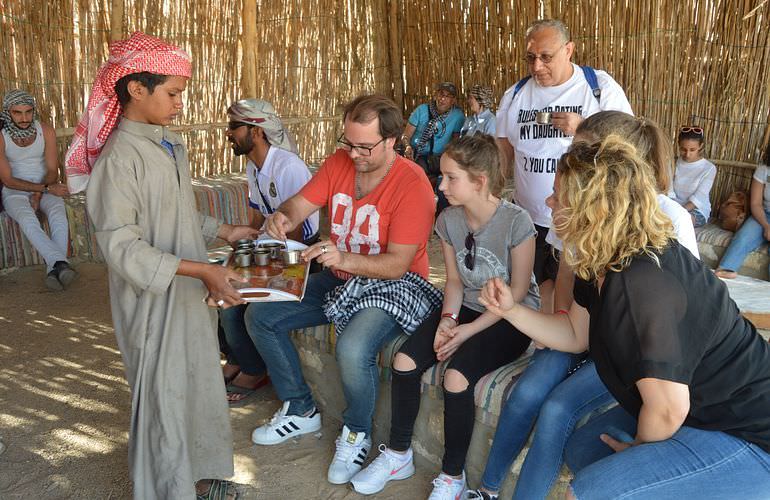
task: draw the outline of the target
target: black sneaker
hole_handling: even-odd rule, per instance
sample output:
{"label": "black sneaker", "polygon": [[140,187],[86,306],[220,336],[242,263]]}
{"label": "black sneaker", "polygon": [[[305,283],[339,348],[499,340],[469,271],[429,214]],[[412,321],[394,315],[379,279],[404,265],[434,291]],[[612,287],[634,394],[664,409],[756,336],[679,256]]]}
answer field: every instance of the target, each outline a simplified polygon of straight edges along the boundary
{"label": "black sneaker", "polygon": [[48,289],[54,291],[62,291],[64,288],[58,278],[58,272],[54,269],[48,273],[45,279],[45,284]]}
{"label": "black sneaker", "polygon": [[53,271],[51,272],[56,272],[56,276],[58,280],[63,288],[67,288],[77,277],[77,272],[69,266],[69,264],[65,261],[57,261],[54,265]]}
{"label": "black sneaker", "polygon": [[478,490],[470,490],[466,491],[465,498],[468,500],[498,500],[498,495],[491,495],[487,493],[477,489]]}

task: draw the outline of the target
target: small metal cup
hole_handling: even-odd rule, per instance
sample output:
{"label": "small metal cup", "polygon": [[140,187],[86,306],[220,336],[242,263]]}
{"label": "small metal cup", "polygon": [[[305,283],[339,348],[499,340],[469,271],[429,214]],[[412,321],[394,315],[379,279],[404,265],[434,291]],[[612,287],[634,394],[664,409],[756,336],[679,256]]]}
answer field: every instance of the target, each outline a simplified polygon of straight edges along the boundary
{"label": "small metal cup", "polygon": [[301,250],[282,250],[281,254],[283,261],[284,265],[295,265],[300,263],[301,259]]}
{"label": "small metal cup", "polygon": [[257,248],[253,253],[254,265],[259,266],[266,266],[270,264],[270,260],[271,254],[270,250],[265,249],[261,248]]}
{"label": "small metal cup", "polygon": [[542,125],[551,123],[551,113],[549,112],[538,112],[536,115],[535,119],[536,123],[540,124]]}
{"label": "small metal cup", "polygon": [[251,251],[247,250],[239,250],[234,253],[234,261],[236,267],[247,267],[251,265],[252,261],[252,255]]}
{"label": "small metal cup", "polygon": [[266,249],[270,251],[270,255],[272,259],[279,260],[281,259],[281,251],[284,247],[284,245],[280,243],[266,243],[261,245],[260,244],[260,248]]}
{"label": "small metal cup", "polygon": [[249,239],[240,239],[236,241],[236,245],[237,247],[246,246],[252,246],[254,245],[254,241]]}

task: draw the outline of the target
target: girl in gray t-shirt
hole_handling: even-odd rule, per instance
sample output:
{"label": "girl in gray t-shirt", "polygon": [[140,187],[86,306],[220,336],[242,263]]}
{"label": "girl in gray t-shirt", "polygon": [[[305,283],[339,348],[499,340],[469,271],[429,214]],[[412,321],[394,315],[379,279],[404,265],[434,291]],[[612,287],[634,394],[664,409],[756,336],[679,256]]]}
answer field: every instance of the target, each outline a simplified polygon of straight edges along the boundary
{"label": "girl in gray t-shirt", "polygon": [[423,372],[436,363],[447,360],[443,379],[445,412],[444,418],[445,450],[441,472],[432,485],[439,498],[456,498],[466,489],[464,466],[474,424],[474,386],[482,376],[513,361],[526,351],[531,341],[506,321],[488,312],[478,301],[481,287],[492,277],[500,277],[511,286],[518,301],[534,309],[539,309],[539,295],[533,272],[536,231],[527,211],[498,197],[503,184],[495,139],[485,133],[453,139],[441,159],[442,182],[439,187],[452,206],[441,213],[436,223],[436,232],[441,239],[447,277],[442,308],[431,314],[404,344],[394,358],[392,385],[392,418],[389,445],[369,466],[354,476],[351,482],[359,493],[372,494],[382,490],[389,479],[405,479],[414,473],[411,446],[411,439],[420,399],[420,380]]}

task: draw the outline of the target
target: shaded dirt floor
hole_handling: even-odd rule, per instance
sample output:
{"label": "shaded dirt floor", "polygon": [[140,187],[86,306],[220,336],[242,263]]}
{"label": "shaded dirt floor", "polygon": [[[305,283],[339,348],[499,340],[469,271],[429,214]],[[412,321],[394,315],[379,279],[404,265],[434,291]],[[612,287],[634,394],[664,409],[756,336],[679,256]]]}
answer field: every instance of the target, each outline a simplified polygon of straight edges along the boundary
{"label": "shaded dirt floor", "polygon": [[[66,292],[50,292],[44,287],[42,266],[24,268],[0,275],[0,443],[0,499],[131,499],[127,459],[127,444],[130,413],[130,395],[112,328],[105,266],[92,263],[83,263],[78,266],[80,277]],[[251,443],[250,434],[255,426],[270,418],[280,405],[270,387],[266,387],[245,407],[231,410],[235,449],[235,478],[244,499],[342,499],[363,498],[347,486],[333,486],[326,481],[326,471],[341,423],[326,419],[320,436],[308,436],[273,447],[259,447]],[[418,499],[427,497],[432,479],[438,470],[419,470],[412,479],[389,485],[384,492],[371,498]],[[434,269],[437,279],[442,273]]]}

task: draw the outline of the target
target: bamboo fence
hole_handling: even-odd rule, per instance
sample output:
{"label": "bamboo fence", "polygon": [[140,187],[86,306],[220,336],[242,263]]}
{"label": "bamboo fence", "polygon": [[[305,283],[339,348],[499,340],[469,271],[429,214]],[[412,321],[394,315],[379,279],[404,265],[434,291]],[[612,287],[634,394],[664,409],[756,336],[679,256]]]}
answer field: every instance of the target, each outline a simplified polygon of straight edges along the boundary
{"label": "bamboo fence", "polygon": [[563,20],[570,29],[576,48],[575,62],[607,70],[625,89],[635,113],[656,120],[674,141],[678,127],[687,124],[702,125],[706,133],[706,156],[713,159],[720,169],[711,194],[715,201],[723,199],[731,190],[747,188],[755,165],[768,143],[770,126],[770,2],[761,0],[558,0],[501,2],[489,0],[427,0],[420,2],[401,2],[398,22],[402,40],[405,113],[428,99],[436,82],[450,79],[467,91],[474,83],[486,83],[494,89],[498,97],[526,73],[524,38],[527,24],[547,14]]}
{"label": "bamboo fence", "polygon": [[[179,125],[191,152],[193,176],[213,175],[242,170],[242,162],[234,161],[224,136],[225,109],[236,98],[255,96],[269,100],[290,125],[305,160],[313,164],[332,151],[340,128],[341,105],[358,93],[375,91],[392,95],[408,115],[415,106],[429,99],[436,82],[450,80],[466,91],[473,83],[489,83],[499,96],[525,74],[524,35],[528,23],[548,15],[565,20],[577,46],[575,62],[607,70],[623,86],[636,113],[654,119],[674,138],[678,125],[695,123],[707,129],[706,156],[717,159],[719,174],[712,194],[718,200],[734,188],[745,188],[770,131],[770,2],[759,0],[524,0],[504,1],[482,0],[162,0],[0,0],[0,79],[0,93],[21,86],[37,96],[42,117],[60,129],[74,127],[84,107],[95,71],[106,58],[108,41],[141,30],[186,48],[194,59],[194,73],[188,85],[185,116]],[[68,132],[62,130],[61,147],[66,147]]]}

